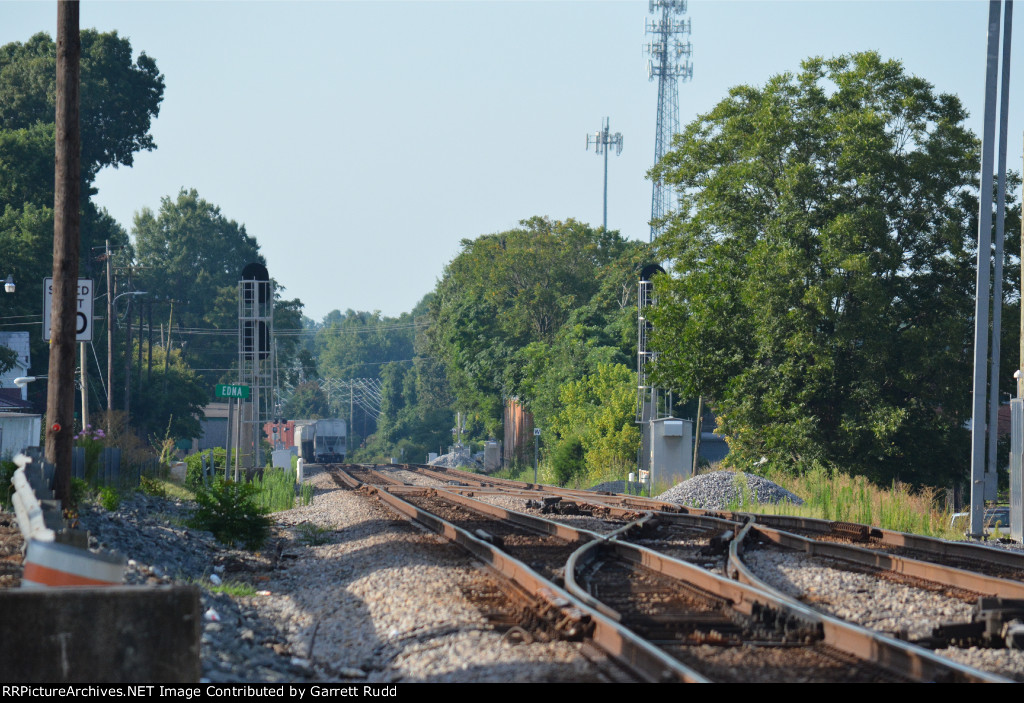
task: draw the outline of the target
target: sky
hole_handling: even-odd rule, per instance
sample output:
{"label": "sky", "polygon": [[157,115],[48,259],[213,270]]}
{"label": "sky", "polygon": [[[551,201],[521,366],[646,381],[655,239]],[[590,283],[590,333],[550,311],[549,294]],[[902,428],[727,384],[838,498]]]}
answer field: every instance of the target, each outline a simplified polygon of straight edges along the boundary
{"label": "sky", "polygon": [[[657,108],[657,84],[648,80],[645,25],[648,2],[508,2],[178,1],[83,1],[80,27],[117,32],[155,60],[167,83],[161,110],[151,129],[158,148],[137,154],[133,167],[107,168],[97,176],[97,202],[129,231],[141,208],[159,209],[162,199],[192,188],[256,238],[284,297],[302,299],[306,315],[318,321],[333,309],[376,310],[393,317],[409,310],[434,287],[465,239],[515,228],[521,220],[537,215],[602,225],[603,160],[585,143],[606,117],[623,138],[623,153],[608,157],[608,226],[629,238],[647,241]],[[692,22],[693,80],[678,85],[681,126],[713,108],[736,84],[762,85],[771,75],[798,70],[802,59],[868,50],[902,61],[907,71],[960,98],[971,114],[969,125],[980,137],[982,131],[988,4],[982,0],[859,1],[690,0],[686,17]],[[0,44],[26,40],[39,30],[56,35],[56,1],[0,0]],[[1024,129],[1024,89],[1010,92],[1008,167],[1020,170]],[[1017,19],[1010,85],[1024,86],[1024,19]]]}

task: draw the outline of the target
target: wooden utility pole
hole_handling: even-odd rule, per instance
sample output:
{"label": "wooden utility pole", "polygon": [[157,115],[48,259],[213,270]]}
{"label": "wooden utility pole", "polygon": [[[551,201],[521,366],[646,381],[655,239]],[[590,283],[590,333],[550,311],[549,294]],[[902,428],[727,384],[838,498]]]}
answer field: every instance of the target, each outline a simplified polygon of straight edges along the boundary
{"label": "wooden utility pole", "polygon": [[114,294],[112,286],[112,267],[110,245],[109,240],[106,240],[105,245],[106,278],[107,300],[107,408],[106,430],[109,435],[111,428],[111,419],[113,408],[113,321],[113,300]]}
{"label": "wooden utility pole", "polygon": [[45,443],[45,456],[56,468],[54,483],[55,496],[66,507],[70,505],[71,458],[74,429],[75,374],[76,368],[77,290],[79,259],[80,199],[79,69],[81,48],[79,26],[79,3],[75,0],[64,0],[57,3],[57,52],[56,77],[54,238],[52,279],[53,284]]}

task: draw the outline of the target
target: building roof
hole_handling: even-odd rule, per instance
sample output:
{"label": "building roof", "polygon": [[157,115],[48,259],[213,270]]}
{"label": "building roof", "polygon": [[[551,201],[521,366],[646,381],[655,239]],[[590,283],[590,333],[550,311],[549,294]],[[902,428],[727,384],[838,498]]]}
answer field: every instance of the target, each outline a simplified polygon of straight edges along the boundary
{"label": "building roof", "polygon": [[0,387],[0,411],[9,410],[27,410],[32,409],[31,403],[22,399],[22,391],[18,388],[4,388]]}

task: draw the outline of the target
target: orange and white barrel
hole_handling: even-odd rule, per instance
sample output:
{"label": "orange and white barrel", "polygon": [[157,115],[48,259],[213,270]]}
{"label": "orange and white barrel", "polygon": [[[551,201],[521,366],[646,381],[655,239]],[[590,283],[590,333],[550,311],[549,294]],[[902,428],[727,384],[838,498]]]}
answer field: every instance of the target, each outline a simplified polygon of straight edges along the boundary
{"label": "orange and white barrel", "polygon": [[123,580],[125,557],[106,554],[100,554],[69,545],[55,542],[46,542],[33,539],[29,544],[23,571],[22,588],[72,587],[79,586],[91,587],[120,585]]}

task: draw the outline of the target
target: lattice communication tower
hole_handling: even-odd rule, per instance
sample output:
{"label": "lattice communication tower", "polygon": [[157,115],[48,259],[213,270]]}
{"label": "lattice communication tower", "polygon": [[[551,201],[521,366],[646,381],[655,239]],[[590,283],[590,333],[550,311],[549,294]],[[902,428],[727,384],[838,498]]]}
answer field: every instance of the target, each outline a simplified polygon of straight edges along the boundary
{"label": "lattice communication tower", "polygon": [[[691,21],[683,17],[687,11],[687,0],[649,0],[649,13],[655,17],[646,21],[645,30],[654,38],[645,47],[649,55],[648,68],[649,80],[658,80],[658,98],[657,121],[654,164],[658,163],[669,149],[673,137],[679,130],[678,81],[692,79],[693,69],[690,59],[692,48],[690,42],[682,39],[691,33]],[[670,186],[657,180],[653,184],[650,241],[654,240],[663,230],[663,218],[672,210],[672,190]]]}

